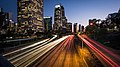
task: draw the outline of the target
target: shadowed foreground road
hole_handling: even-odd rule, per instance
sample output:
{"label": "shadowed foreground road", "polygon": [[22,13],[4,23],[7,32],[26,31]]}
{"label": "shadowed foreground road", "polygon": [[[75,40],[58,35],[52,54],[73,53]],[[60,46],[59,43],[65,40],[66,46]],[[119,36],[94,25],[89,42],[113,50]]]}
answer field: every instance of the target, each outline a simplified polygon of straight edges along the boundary
{"label": "shadowed foreground road", "polygon": [[31,65],[31,66],[46,67],[86,67],[90,66],[88,67],[92,67],[94,66],[94,62],[92,61],[94,61],[90,54],[90,52],[85,48],[81,49],[80,47],[80,43],[77,38],[73,35],[71,35],[61,43],[52,49],[43,56],[36,62]]}

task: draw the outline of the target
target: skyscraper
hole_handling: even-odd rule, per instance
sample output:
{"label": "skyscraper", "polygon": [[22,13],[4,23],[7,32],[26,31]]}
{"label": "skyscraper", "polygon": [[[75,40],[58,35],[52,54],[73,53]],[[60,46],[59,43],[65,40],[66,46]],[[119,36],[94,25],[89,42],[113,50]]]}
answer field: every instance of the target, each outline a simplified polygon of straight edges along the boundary
{"label": "skyscraper", "polygon": [[79,24],[79,32],[81,32],[81,24]]}
{"label": "skyscraper", "polygon": [[18,20],[18,25],[21,31],[21,33],[25,34],[28,33],[29,29],[30,30],[35,33],[38,32],[43,32],[44,30],[43,15],[43,0],[18,0],[17,2],[18,8],[17,6],[18,10],[17,9],[18,13],[17,15],[19,16],[17,16]]}
{"label": "skyscraper", "polygon": [[10,12],[4,12],[2,7],[1,9],[0,7],[0,29],[5,29],[6,30],[10,28],[7,28],[11,25],[12,15],[12,13]]}
{"label": "skyscraper", "polygon": [[54,18],[54,30],[56,31],[61,30],[62,31],[65,27],[66,29],[66,25],[65,25],[67,22],[67,18],[66,20],[64,8],[61,4],[56,4],[58,5],[55,5]]}
{"label": "skyscraper", "polygon": [[49,32],[48,33],[52,32],[52,17],[44,17],[44,27],[45,25],[44,29],[45,27],[45,32]]}
{"label": "skyscraper", "polygon": [[[10,34],[13,34],[15,29],[14,25],[15,23],[12,19],[12,13],[10,12],[4,12],[2,7],[1,9],[0,7],[0,37],[3,36],[3,38],[9,37],[13,35]],[[4,35],[5,35],[5,36],[4,37]]]}
{"label": "skyscraper", "polygon": [[74,23],[74,33],[77,33],[78,31],[77,23]]}
{"label": "skyscraper", "polygon": [[67,33],[72,33],[72,23],[68,22],[67,24],[66,22],[66,27]]}

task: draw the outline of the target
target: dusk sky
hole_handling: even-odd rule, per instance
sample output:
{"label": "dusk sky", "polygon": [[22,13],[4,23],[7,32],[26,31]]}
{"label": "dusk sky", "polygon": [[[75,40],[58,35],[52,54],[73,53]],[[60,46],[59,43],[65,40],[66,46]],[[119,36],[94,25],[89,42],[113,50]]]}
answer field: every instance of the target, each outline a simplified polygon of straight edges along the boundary
{"label": "dusk sky", "polygon": [[[44,0],[44,16],[52,16],[54,19],[54,8],[55,4],[58,4],[59,2],[63,5],[65,9],[65,13],[68,20],[69,21],[73,23],[78,23],[86,26],[87,24],[88,26],[88,20],[91,19],[97,18],[98,19],[104,19],[106,18],[108,14],[113,13],[118,11],[120,7],[120,0]],[[3,8],[5,12],[12,12],[13,14],[13,18],[16,22],[17,20],[17,0],[0,0],[0,7],[2,7]]]}

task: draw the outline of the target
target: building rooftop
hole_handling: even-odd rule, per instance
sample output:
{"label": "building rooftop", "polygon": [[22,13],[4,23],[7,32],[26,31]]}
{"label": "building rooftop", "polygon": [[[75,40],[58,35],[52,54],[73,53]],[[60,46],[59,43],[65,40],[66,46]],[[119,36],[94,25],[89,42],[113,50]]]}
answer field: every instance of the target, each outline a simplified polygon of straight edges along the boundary
{"label": "building rooftop", "polygon": [[60,8],[61,6],[62,5],[59,4],[55,5],[55,8]]}

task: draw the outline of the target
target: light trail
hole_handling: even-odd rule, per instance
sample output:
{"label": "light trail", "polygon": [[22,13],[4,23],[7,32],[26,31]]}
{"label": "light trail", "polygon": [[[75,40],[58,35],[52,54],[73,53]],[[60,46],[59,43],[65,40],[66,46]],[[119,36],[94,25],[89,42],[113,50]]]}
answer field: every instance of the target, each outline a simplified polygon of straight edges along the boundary
{"label": "light trail", "polygon": [[[89,65],[85,65],[88,64],[90,65],[93,66],[91,60],[88,59],[91,59],[92,55],[91,57],[86,57],[90,55],[90,54],[87,53],[87,56],[86,55],[82,55],[85,56],[84,59],[81,57],[80,48],[81,50],[79,43],[79,41],[77,37],[75,38],[74,37],[74,35],[67,35],[69,36],[65,36],[61,38],[48,43],[45,43],[44,45],[44,43],[31,48],[24,51],[21,51],[21,52],[17,54],[15,53],[16,55],[10,57],[9,60],[11,57],[15,57],[9,61],[16,67],[85,67]],[[84,51],[84,53],[88,52],[90,51]],[[87,62],[85,63],[85,61],[89,61]],[[75,39],[75,41],[73,40]],[[43,46],[40,46],[41,45]]]}
{"label": "light trail", "polygon": [[[78,49],[78,46],[80,46],[79,43],[79,41],[77,37],[74,38],[74,35],[71,35],[67,38],[54,48],[52,49],[43,56],[37,60],[37,63],[35,63],[35,62],[29,65],[28,67],[30,66],[35,67],[86,67],[89,65],[85,65],[87,64],[89,63],[91,67],[94,66],[92,62],[88,62],[91,61],[93,60],[91,60],[92,56],[89,56],[90,54],[89,51],[86,51],[84,52],[88,54],[89,52],[89,55],[85,56],[86,55],[83,55],[85,59],[84,59],[81,57],[81,53],[80,53],[79,49],[82,49],[79,47]],[[82,60],[84,60],[89,61],[85,64],[85,62],[85,61]],[[74,40],[75,38],[75,42]],[[85,50],[87,50],[86,48]]]}
{"label": "light trail", "polygon": [[65,55],[64,62],[63,66],[66,67],[71,67],[73,63],[72,63],[71,59],[72,60],[71,56],[72,57],[71,53],[72,51],[73,46],[72,48],[71,46],[73,45],[71,43],[74,37],[73,34],[69,39],[69,41],[66,47]]}
{"label": "light trail", "polygon": [[[64,48],[65,50],[65,48],[70,40],[71,36],[70,36],[66,39],[67,40],[60,44],[61,45],[57,48],[59,49],[52,53],[55,54],[55,57],[50,60],[52,61],[48,62],[51,64],[46,65],[49,67],[51,65],[53,67],[54,67],[56,61],[61,53]],[[56,52],[58,53],[55,53]]]}
{"label": "light trail", "polygon": [[[30,61],[31,62],[24,66],[28,66],[34,62],[46,53],[54,47],[67,38],[68,38],[68,36],[64,36],[66,37],[63,37],[50,43],[47,45],[50,45],[49,48],[45,49],[44,52],[40,53],[40,56],[37,56],[34,60]],[[46,47],[47,47],[47,46],[46,45]]]}
{"label": "light trail", "polygon": [[101,52],[99,53],[99,51],[95,48],[88,42],[85,41],[85,42],[88,46],[92,48],[92,50],[93,50],[98,54],[99,54],[100,58],[101,57],[109,64],[113,67],[113,64],[109,63],[111,62],[109,61],[102,55],[101,56]]}
{"label": "light trail", "polygon": [[[34,50],[34,52],[33,51],[19,59],[19,61],[20,63],[15,64],[15,66],[27,66],[29,65],[38,59],[40,57],[50,50],[58,44],[69,36],[65,36],[65,37],[59,39],[45,45],[42,47],[35,50]],[[21,59],[23,58],[23,60],[20,60]],[[24,61],[25,63],[23,63]],[[18,61],[18,60],[16,59]],[[24,60],[24,59],[26,59]],[[31,60],[31,59],[33,59]],[[30,61],[29,60],[30,60]],[[21,62],[20,61],[21,61]],[[25,61],[26,61],[26,62]]]}
{"label": "light trail", "polygon": [[[46,39],[44,40],[33,44],[20,49],[14,51],[3,55],[5,57],[7,57],[8,55],[8,59],[10,61],[11,61],[18,57],[22,56],[27,53],[31,51],[41,47],[55,39],[57,36],[58,35],[54,35],[54,37],[50,39]],[[9,56],[13,56],[11,57],[9,57]],[[30,48],[31,48],[31,49],[30,50]],[[29,50],[28,51],[28,49],[29,49]],[[22,53],[21,54],[21,52],[22,52]],[[16,56],[16,54],[17,54],[17,55]],[[15,55],[15,56],[14,57],[14,55]]]}
{"label": "light trail", "polygon": [[45,42],[49,40],[50,39],[45,39],[45,40],[38,42],[26,47],[16,50],[15,51],[4,54],[3,56],[5,56],[18,52],[22,50],[24,50],[37,45]]}
{"label": "light trail", "polygon": [[[71,47],[73,45],[70,43],[73,39],[73,37],[75,36],[71,35],[59,45],[54,49],[56,50],[53,50],[53,52],[49,54],[46,55],[50,55],[46,57],[43,61],[43,63],[41,59],[41,63],[38,64],[38,67],[44,67],[42,66],[49,67],[63,67],[65,65],[65,67],[66,67],[66,64],[62,64],[66,61],[64,61],[66,57],[67,58],[69,58],[64,56],[66,56],[66,52],[72,50],[70,49],[74,47]],[[70,60],[69,62],[71,62]],[[68,54],[69,54],[69,53],[68,52]],[[71,57],[70,56],[70,58],[71,58]],[[48,60],[49,60],[49,61],[48,62]],[[70,45],[71,45],[71,46],[70,46]]]}
{"label": "light trail", "polygon": [[[66,47],[67,43],[69,41],[69,37],[63,41],[59,46],[55,48],[55,50],[52,53],[46,55],[49,55],[49,57],[46,56],[46,58],[41,58],[44,59],[44,62],[42,62],[43,60],[40,60],[41,62],[40,64],[38,63],[35,65],[34,66],[36,66],[36,65],[39,64],[40,67],[43,67],[44,65],[48,65],[47,67],[49,66],[49,64],[47,64],[49,59],[50,60],[53,57],[53,54],[54,56],[59,53],[60,53],[60,50],[63,50]],[[54,61],[51,64],[53,64]],[[63,44],[65,44],[63,45]],[[55,54],[55,55],[54,55]],[[55,58],[55,57],[54,57]]]}
{"label": "light trail", "polygon": [[85,35],[82,36],[88,39],[88,40],[96,45],[111,55],[119,60],[120,60],[120,56],[119,56],[113,52],[105,48],[106,47],[101,44],[97,42],[96,42],[89,38]]}
{"label": "light trail", "polygon": [[88,41],[79,35],[77,36],[82,39],[91,49],[95,52],[108,63],[110,66],[115,67],[120,67],[120,66],[108,57],[95,47]]}

